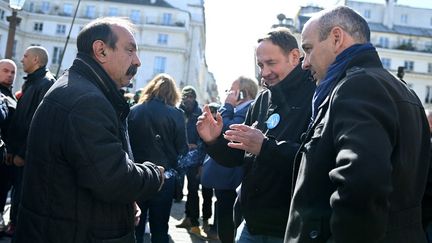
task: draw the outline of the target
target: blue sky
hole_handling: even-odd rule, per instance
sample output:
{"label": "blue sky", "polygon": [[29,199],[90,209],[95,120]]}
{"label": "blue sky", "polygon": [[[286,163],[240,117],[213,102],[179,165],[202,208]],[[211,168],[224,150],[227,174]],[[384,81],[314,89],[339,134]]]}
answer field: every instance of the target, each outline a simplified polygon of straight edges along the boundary
{"label": "blue sky", "polygon": [[[271,26],[278,22],[276,16],[281,13],[285,14],[288,17],[293,17],[301,6],[305,6],[309,4],[326,7],[343,2],[343,0],[330,0],[326,1],[306,0],[228,0],[205,0],[206,28],[206,58],[209,69],[215,76],[221,97],[224,99],[222,92],[230,86],[231,82],[241,75],[254,77],[254,50],[257,38],[268,31]],[[431,0],[398,0],[396,4],[406,5],[414,7],[431,8]],[[357,0],[363,2],[371,2],[384,4],[386,0]]]}

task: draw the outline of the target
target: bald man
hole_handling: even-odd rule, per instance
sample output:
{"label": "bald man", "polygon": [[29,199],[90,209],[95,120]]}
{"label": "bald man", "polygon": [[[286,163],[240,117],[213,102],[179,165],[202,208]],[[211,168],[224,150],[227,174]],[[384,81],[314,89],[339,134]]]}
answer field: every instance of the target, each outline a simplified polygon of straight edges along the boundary
{"label": "bald man", "polygon": [[[8,192],[11,188],[13,182],[15,167],[7,165],[5,160],[7,140],[6,134],[8,125],[12,114],[15,109],[16,105],[16,101],[11,89],[16,76],[16,65],[13,60],[7,59],[0,59],[0,88],[1,104],[7,105],[6,109],[7,113],[3,113],[3,109],[1,110],[0,117],[0,130],[1,134],[0,151],[0,233],[7,229],[3,218],[3,214]],[[1,108],[5,108],[3,105]],[[6,116],[2,116],[5,114]]]}
{"label": "bald man", "polygon": [[22,167],[25,163],[25,157],[27,141],[27,136],[31,120],[35,111],[45,94],[55,81],[55,79],[46,66],[48,62],[48,53],[46,49],[40,46],[31,46],[26,49],[21,62],[23,66],[23,71],[28,75],[24,78],[25,81],[22,87],[22,95],[18,101],[16,110],[10,125],[8,134],[10,138],[9,144],[10,146],[10,156],[14,165],[18,167],[16,179],[16,189],[12,199],[11,220],[11,225],[8,230],[12,235],[14,230],[14,226],[16,222],[17,212],[19,203],[22,173]]}

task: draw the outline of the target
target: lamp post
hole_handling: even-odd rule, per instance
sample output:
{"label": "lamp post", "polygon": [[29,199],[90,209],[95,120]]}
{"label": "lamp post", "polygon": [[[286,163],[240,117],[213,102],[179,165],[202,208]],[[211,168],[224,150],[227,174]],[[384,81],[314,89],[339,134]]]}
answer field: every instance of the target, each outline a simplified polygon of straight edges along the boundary
{"label": "lamp post", "polygon": [[16,26],[20,23],[21,19],[17,16],[17,12],[22,9],[23,6],[25,2],[25,0],[10,0],[9,2],[9,6],[12,10],[12,15],[7,17],[7,19],[9,22],[9,26],[7,42],[5,56],[5,58],[11,59],[12,55],[13,48],[15,36]]}

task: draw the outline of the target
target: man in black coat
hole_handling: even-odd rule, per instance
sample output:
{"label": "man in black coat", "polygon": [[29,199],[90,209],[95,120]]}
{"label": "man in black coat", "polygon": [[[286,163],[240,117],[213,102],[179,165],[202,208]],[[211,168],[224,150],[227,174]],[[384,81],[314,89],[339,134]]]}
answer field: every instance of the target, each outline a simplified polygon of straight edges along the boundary
{"label": "man in black coat", "polygon": [[290,187],[293,173],[292,168],[295,154],[300,145],[301,139],[301,134],[305,131],[310,120],[311,101],[315,86],[310,78],[310,73],[301,69],[300,53],[296,40],[287,28],[278,28],[271,31],[264,37],[258,40],[256,55],[262,78],[267,88],[260,93],[248,111],[244,124],[231,125],[229,130],[222,134],[223,121],[219,113],[215,122],[207,105],[197,124],[198,132],[207,145],[208,154],[216,161],[225,166],[236,166],[243,165],[245,170],[241,188],[240,202],[242,214],[245,221],[238,231],[237,238],[241,243],[244,239],[252,238],[256,242],[265,242],[269,240],[273,242],[282,242],[287,221],[291,196]]}
{"label": "man in black coat", "polygon": [[16,243],[37,243],[48,242],[77,243],[92,242],[135,243],[134,227],[137,210],[135,201],[140,198],[147,198],[157,192],[162,185],[164,169],[149,162],[135,164],[132,159],[126,126],[126,118],[129,112],[129,107],[119,90],[129,84],[140,65],[132,25],[129,21],[119,18],[105,18],[95,20],[84,27],[77,37],[77,56],[68,72],[59,79],[46,94],[32,121],[28,138],[26,164],[23,183],[22,198],[16,234]]}
{"label": "man in black coat", "polygon": [[33,115],[42,99],[45,94],[55,81],[54,77],[46,67],[48,60],[48,52],[44,47],[38,46],[31,46],[26,49],[21,62],[23,66],[23,70],[27,75],[21,90],[22,94],[18,102],[8,130],[8,148],[10,149],[8,159],[10,158],[15,166],[17,166],[12,200],[10,223],[7,234],[13,234],[19,209],[18,206],[20,201],[21,195],[22,178],[23,168],[26,159],[27,141],[28,132]]}
{"label": "man in black coat", "polygon": [[15,62],[9,59],[2,59],[0,62],[0,102],[2,105],[0,107],[6,109],[0,109],[0,130],[0,179],[0,232],[7,230],[3,217],[4,208],[6,203],[8,193],[13,183],[15,175],[15,167],[8,163],[6,154],[8,141],[7,138],[7,132],[10,119],[16,107],[16,99],[12,92],[12,85],[16,77],[16,70],[17,68]]}
{"label": "man in black coat", "polygon": [[426,242],[421,220],[421,204],[429,168],[429,155],[430,143],[428,123],[421,102],[412,90],[403,82],[385,70],[375,49],[370,42],[370,32],[367,22],[350,7],[341,6],[324,11],[312,18],[306,23],[302,32],[302,46],[305,53],[303,68],[310,69],[318,85],[313,99],[313,121],[306,135],[295,163],[299,171],[294,190],[286,233],[285,242],[389,242]]}

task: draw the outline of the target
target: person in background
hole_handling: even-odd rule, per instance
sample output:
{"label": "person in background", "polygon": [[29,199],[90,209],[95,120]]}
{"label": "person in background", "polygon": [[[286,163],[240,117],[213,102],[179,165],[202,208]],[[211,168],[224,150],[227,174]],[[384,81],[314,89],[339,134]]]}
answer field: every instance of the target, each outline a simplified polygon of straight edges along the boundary
{"label": "person in background", "polygon": [[162,188],[155,197],[145,201],[137,201],[142,211],[141,218],[139,224],[136,228],[136,237],[137,243],[144,243],[143,237],[148,214],[150,223],[151,241],[154,243],[169,243],[168,227],[168,223],[170,216],[175,186],[175,176],[178,157],[187,153],[188,149],[183,111],[175,106],[180,100],[180,93],[173,78],[167,74],[157,74],[143,89],[138,104],[132,107],[131,111],[128,117],[128,127],[133,155],[136,161],[153,161],[158,165],[164,167],[165,171],[165,181]]}
{"label": "person in background", "polygon": [[[164,169],[149,162],[134,163],[128,136],[126,119],[129,112],[129,106],[119,90],[129,84],[141,63],[137,54],[137,45],[133,34],[134,28],[132,23],[126,19],[112,17],[110,18],[99,18],[88,23],[79,33],[77,39],[77,55],[71,67],[51,88],[46,94],[33,117],[27,141],[27,154],[21,203],[16,234],[16,243],[77,242],[112,242],[135,243],[134,231],[140,212],[134,201],[150,198],[162,187],[164,179]],[[24,94],[20,101],[25,98],[26,88]]]}
{"label": "person in background", "polygon": [[[194,162],[195,166],[188,168],[186,173],[187,181],[187,189],[188,193],[185,208],[185,218],[175,227],[182,228],[187,228],[190,233],[202,239],[205,239],[205,235],[200,228],[199,217],[200,213],[198,192],[200,184],[200,171],[204,158],[198,155],[195,159],[201,160]],[[180,107],[184,112],[186,121],[186,127],[189,150],[198,150],[203,151],[202,154],[205,155],[204,149],[200,138],[197,132],[196,126],[197,118],[202,112],[196,100],[197,96],[196,90],[191,86],[185,86],[182,90],[182,99]],[[203,199],[202,208],[202,213],[203,227],[205,228],[209,225],[208,220],[212,215],[212,205],[213,189],[202,187],[201,191]]]}
{"label": "person in background", "polygon": [[9,59],[0,59],[0,101],[2,105],[0,107],[1,115],[1,119],[0,127],[1,131],[0,150],[0,232],[3,232],[7,230],[7,226],[4,220],[3,215],[9,190],[11,189],[14,181],[16,167],[11,165],[11,159],[7,157],[8,145],[7,132],[12,115],[16,108],[16,99],[12,92],[12,86],[16,76],[16,70],[17,68],[15,62]]}
{"label": "person in background", "polygon": [[239,199],[244,220],[237,230],[236,242],[283,242],[291,198],[292,170],[294,157],[301,143],[301,135],[305,132],[310,120],[312,96],[316,85],[310,80],[310,72],[301,69],[300,51],[295,38],[287,28],[280,27],[272,30],[266,35],[258,40],[258,45],[256,49],[256,57],[263,83],[266,87],[258,96],[254,103],[250,106],[243,124],[233,124],[223,133],[223,118],[218,113],[216,121],[211,115],[208,107],[204,107],[204,112],[199,118],[197,124],[198,133],[205,143],[208,154],[216,161],[222,165],[231,167],[236,166],[244,166],[244,172]]}
{"label": "person in background", "polygon": [[[204,163],[201,178],[202,185],[207,187],[214,188],[217,200],[216,205],[215,216],[217,223],[217,231],[219,238],[222,243],[230,243],[234,242],[235,230],[233,215],[233,208],[235,200],[237,196],[236,189],[240,184],[243,178],[243,167],[237,166],[231,168],[220,165],[208,156]],[[246,117],[246,113],[256,96],[258,91],[258,86],[256,81],[250,78],[244,76],[240,76],[233,82],[223,105],[219,110],[223,120],[223,127],[222,132],[228,130],[230,125],[243,123]],[[213,116],[216,120],[216,112],[213,113],[212,108],[209,104]]]}
{"label": "person in background", "polygon": [[412,90],[402,81],[384,69],[376,50],[370,42],[370,31],[366,20],[348,6],[338,6],[318,13],[305,24],[301,36],[302,47],[305,53],[303,68],[311,71],[318,85],[313,100],[313,121],[304,139],[294,166],[298,170],[284,242],[426,242],[421,220],[421,205],[430,165],[430,136],[428,124],[421,102]]}
{"label": "person in background", "polygon": [[31,46],[26,49],[21,60],[23,70],[27,75],[21,89],[21,96],[17,103],[16,110],[11,119],[8,131],[9,152],[8,159],[17,167],[16,172],[11,207],[10,223],[8,231],[11,235],[14,233],[18,215],[22,184],[23,168],[25,164],[27,148],[27,141],[30,124],[32,120],[33,115],[45,94],[56,80],[46,66],[48,62],[48,52],[44,47],[38,46]]}

